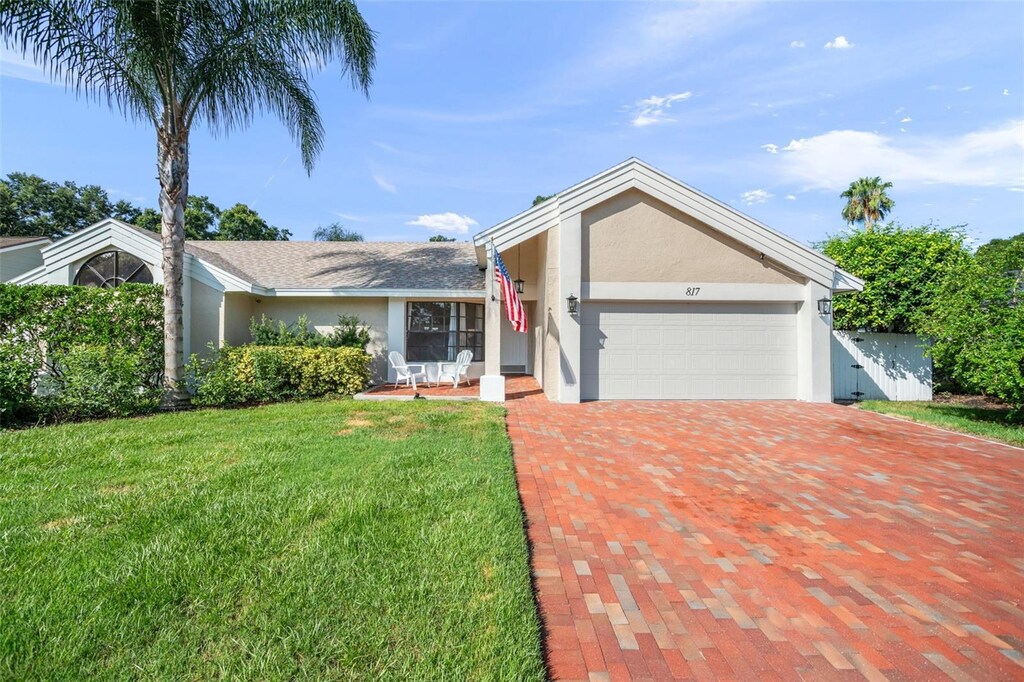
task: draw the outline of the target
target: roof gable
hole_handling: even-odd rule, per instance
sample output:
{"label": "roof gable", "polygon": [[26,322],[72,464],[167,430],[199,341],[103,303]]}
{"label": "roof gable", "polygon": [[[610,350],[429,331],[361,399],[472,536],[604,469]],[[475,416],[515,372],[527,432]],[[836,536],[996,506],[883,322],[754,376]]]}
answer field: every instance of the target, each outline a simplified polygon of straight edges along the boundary
{"label": "roof gable", "polygon": [[[705,224],[775,261],[810,279],[831,287],[837,283],[837,267],[835,262],[813,249],[761,223],[730,206],[707,195],[634,157],[560,192],[550,199],[516,216],[474,235],[474,243],[478,249],[478,257],[482,257],[484,248],[492,239],[497,250],[504,250],[549,229],[567,218],[631,189],[639,190],[699,220]],[[845,272],[843,282],[856,286],[857,280]]]}

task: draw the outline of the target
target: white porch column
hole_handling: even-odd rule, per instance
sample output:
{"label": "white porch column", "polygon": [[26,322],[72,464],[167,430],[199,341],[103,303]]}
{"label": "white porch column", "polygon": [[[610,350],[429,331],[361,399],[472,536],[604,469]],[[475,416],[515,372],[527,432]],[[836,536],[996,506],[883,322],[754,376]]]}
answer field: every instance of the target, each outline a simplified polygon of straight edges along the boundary
{"label": "white porch column", "polygon": [[494,260],[490,245],[488,245],[488,258],[486,276],[485,325],[484,374],[480,380],[480,400],[496,402],[504,401],[504,377],[500,375],[501,352],[501,327],[502,303],[500,299],[500,289],[496,286]]}
{"label": "white porch column", "polygon": [[[387,342],[386,353],[396,351],[405,355],[406,323],[406,298],[389,297],[388,302]],[[393,382],[397,379],[395,371],[388,361],[387,377],[389,382]]]}
{"label": "white porch column", "polygon": [[[580,403],[580,321],[579,313],[574,316],[568,313],[566,299],[572,294],[581,299],[581,231],[582,217],[580,212],[562,219],[558,233],[559,247],[558,255],[559,263],[559,294],[553,304],[558,312],[560,357],[559,362],[559,384],[558,401],[564,403]],[[581,300],[579,304],[581,311],[586,302]]]}
{"label": "white porch column", "polygon": [[832,402],[831,349],[832,338],[831,331],[832,315],[823,316],[818,313],[818,299],[831,298],[831,289],[814,282],[809,282],[805,287],[805,296],[797,314],[797,364],[797,397],[801,400],[811,402]]}

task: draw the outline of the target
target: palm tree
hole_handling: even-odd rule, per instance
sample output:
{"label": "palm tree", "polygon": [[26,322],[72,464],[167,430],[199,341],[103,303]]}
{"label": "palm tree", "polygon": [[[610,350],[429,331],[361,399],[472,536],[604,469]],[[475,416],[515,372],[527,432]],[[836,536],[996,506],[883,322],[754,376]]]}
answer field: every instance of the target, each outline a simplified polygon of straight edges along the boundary
{"label": "palm tree", "polygon": [[6,44],[48,66],[51,76],[86,97],[103,100],[128,118],[151,122],[156,132],[164,282],[165,404],[173,406],[188,400],[183,388],[183,301],[182,297],[184,218],[188,195],[190,131],[201,120],[214,132],[223,133],[246,126],[258,113],[273,113],[287,126],[298,145],[308,174],[323,146],[324,129],[308,78],[338,56],[354,87],[368,94],[375,62],[375,34],[365,22],[353,0],[0,0],[0,36]]}
{"label": "palm tree", "polygon": [[864,222],[866,232],[870,232],[875,224],[886,216],[894,206],[894,202],[885,192],[893,186],[891,182],[883,182],[881,178],[877,176],[873,178],[863,177],[851,183],[848,189],[841,193],[840,197],[848,200],[842,211],[842,217],[851,225],[857,222]]}

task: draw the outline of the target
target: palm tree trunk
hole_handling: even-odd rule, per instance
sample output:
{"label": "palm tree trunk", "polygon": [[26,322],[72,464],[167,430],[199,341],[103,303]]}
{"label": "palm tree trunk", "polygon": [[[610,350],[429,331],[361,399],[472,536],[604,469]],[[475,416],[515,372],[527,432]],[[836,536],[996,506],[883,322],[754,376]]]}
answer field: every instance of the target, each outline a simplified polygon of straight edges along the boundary
{"label": "palm tree trunk", "polygon": [[160,195],[163,286],[164,290],[164,384],[163,407],[170,410],[188,405],[189,397],[184,385],[183,302],[184,224],[184,214],[188,193],[188,129],[179,117],[169,114],[158,130],[158,172],[161,189]]}

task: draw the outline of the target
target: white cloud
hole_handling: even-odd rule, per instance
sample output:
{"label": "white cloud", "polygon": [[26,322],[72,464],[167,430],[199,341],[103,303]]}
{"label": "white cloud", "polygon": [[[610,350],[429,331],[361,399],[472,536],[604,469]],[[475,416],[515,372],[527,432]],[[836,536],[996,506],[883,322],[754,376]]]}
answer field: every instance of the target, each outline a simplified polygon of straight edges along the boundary
{"label": "white cloud", "polygon": [[967,85],[956,89],[959,92],[965,92],[969,91],[973,89],[973,86],[969,85]]}
{"label": "white cloud", "polygon": [[795,195],[789,194],[784,197],[788,201],[794,201],[798,198]]}
{"label": "white cloud", "polygon": [[35,63],[30,56],[23,56],[18,52],[5,47],[0,47],[0,76],[39,83],[54,84],[45,68]]}
{"label": "white cloud", "polygon": [[381,189],[390,193],[397,193],[397,188],[383,176],[375,172],[372,177],[373,180]]}
{"label": "white cloud", "polygon": [[841,35],[825,44],[825,49],[848,49],[854,47],[853,43],[849,42],[845,36]]}
{"label": "white cloud", "polygon": [[790,43],[790,47],[793,48],[804,48],[806,45],[804,41],[796,40],[795,40]]}
{"label": "white cloud", "polygon": [[855,178],[865,176],[879,176],[898,185],[929,185],[942,184],[962,186],[1024,187],[1024,120],[1016,120],[994,127],[959,136],[933,137],[908,135],[894,138],[867,131],[837,130],[813,137],[794,141],[782,150],[789,153],[778,155],[782,179],[793,182],[802,182],[806,188],[837,190],[845,188]]}
{"label": "white cloud", "polygon": [[770,144],[761,145],[761,148],[766,150],[770,154],[777,154],[779,150],[778,145],[769,143]]}
{"label": "white cloud", "polygon": [[692,92],[677,93],[660,96],[655,95],[639,101],[634,105],[632,118],[630,124],[636,127],[642,127],[655,124],[674,121],[667,113],[674,103],[688,99],[692,96]]}
{"label": "white cloud", "polygon": [[748,205],[759,204],[763,203],[774,196],[774,195],[763,189],[756,189],[742,193],[741,197],[742,201]]}
{"label": "white cloud", "polygon": [[421,215],[405,224],[409,225],[425,227],[432,231],[449,232],[460,234],[467,233],[471,227],[480,225],[477,221],[465,215],[461,215],[451,212],[431,214]]}
{"label": "white cloud", "polygon": [[1010,94],[1009,90],[1007,89],[1005,89],[1002,91],[1002,95],[1007,96]]}
{"label": "white cloud", "polygon": [[905,117],[900,120],[900,123],[905,123],[912,122],[912,118],[908,116],[909,117]]}

